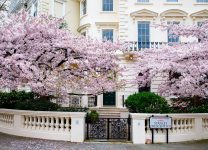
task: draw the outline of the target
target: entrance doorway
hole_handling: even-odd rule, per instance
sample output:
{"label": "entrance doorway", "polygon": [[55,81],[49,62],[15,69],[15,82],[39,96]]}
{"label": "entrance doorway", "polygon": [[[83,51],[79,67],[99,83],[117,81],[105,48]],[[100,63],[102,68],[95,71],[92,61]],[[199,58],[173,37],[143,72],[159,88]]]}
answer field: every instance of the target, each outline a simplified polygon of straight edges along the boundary
{"label": "entrance doorway", "polygon": [[106,92],[108,93],[104,93],[103,96],[103,105],[106,106],[115,106],[116,102],[116,92]]}

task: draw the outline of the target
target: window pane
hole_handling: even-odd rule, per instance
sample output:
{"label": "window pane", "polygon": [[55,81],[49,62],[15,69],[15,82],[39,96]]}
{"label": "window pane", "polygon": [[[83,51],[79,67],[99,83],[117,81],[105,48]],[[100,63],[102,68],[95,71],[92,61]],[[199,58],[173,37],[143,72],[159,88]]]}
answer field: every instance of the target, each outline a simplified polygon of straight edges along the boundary
{"label": "window pane", "polygon": [[85,15],[87,11],[87,0],[84,0],[82,3],[82,7],[81,5],[82,9],[82,15]]}
{"label": "window pane", "polygon": [[113,29],[103,29],[102,32],[102,39],[105,41],[112,41],[113,43]]}
{"label": "window pane", "polygon": [[103,11],[113,11],[113,0],[103,0]]}
{"label": "window pane", "polygon": [[138,22],[138,47],[141,48],[149,48],[150,46],[150,42],[149,44],[150,40],[150,22],[146,21],[140,21],[142,22]]}
{"label": "window pane", "polygon": [[[170,43],[177,42],[175,43],[179,42],[179,36],[178,36],[174,34],[170,33],[170,30],[168,30],[168,43]],[[173,22],[169,21],[168,24],[168,25],[173,24],[174,26],[174,24],[178,25],[181,23],[177,21],[171,21]]]}

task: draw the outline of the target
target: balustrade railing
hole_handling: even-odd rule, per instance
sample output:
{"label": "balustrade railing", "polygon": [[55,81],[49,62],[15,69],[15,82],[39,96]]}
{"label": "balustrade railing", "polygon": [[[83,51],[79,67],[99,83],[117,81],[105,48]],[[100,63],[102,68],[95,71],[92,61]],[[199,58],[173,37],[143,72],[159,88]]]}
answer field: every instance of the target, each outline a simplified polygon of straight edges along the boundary
{"label": "balustrade railing", "polygon": [[207,118],[203,118],[202,122],[203,130],[204,131],[208,132],[208,116]]}
{"label": "balustrade railing", "polygon": [[23,127],[26,129],[33,130],[51,131],[64,132],[70,132],[71,125],[71,121],[70,117],[63,117],[45,116],[41,116],[37,115],[37,116],[24,115],[24,123]]}
{"label": "balustrade railing", "polygon": [[14,120],[14,115],[12,114],[0,113],[0,126],[13,126]]}
{"label": "balustrade railing", "polygon": [[84,139],[84,129],[85,117],[86,113],[78,112],[56,112],[34,111],[26,111],[18,110],[0,109],[0,132],[20,136],[24,136],[34,138],[39,138],[55,140],[62,140],[67,141],[82,142]]}
{"label": "balustrade railing", "polygon": [[[145,49],[150,49],[148,48],[157,49],[162,48],[169,45],[170,46],[174,45],[175,44],[179,44],[177,43],[160,42],[145,42],[131,41],[127,41],[126,43],[128,47],[128,49],[126,50],[131,51],[139,51]],[[184,44],[186,44],[185,42]]]}

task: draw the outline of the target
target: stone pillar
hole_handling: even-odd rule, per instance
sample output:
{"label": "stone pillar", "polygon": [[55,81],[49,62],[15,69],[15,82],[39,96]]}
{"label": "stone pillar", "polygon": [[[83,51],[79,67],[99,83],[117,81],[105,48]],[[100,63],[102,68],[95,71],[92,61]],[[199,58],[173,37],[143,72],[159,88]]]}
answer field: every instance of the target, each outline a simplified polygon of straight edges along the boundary
{"label": "stone pillar", "polygon": [[103,107],[103,94],[99,95],[97,97],[97,106],[98,108]]}
{"label": "stone pillar", "polygon": [[132,140],[133,144],[145,144],[145,133],[146,135],[145,130],[145,119],[144,117],[140,117],[139,114],[130,114],[130,115],[132,119]]}
{"label": "stone pillar", "polygon": [[74,113],[71,113],[71,142],[84,142],[85,136],[85,119],[86,113],[81,113],[83,112],[77,113],[78,112]]}
{"label": "stone pillar", "polygon": [[122,97],[122,95],[123,97],[122,92],[118,92],[120,91],[116,92],[116,107],[119,108],[123,108],[123,101]]}
{"label": "stone pillar", "polygon": [[19,115],[16,115],[15,113],[14,118],[14,128],[17,129],[23,128],[23,116]]}
{"label": "stone pillar", "polygon": [[201,116],[199,117],[195,117],[195,122],[194,120],[195,126],[195,131],[196,137],[195,135],[195,140],[201,140],[203,135],[202,121],[202,117]]}
{"label": "stone pillar", "polygon": [[88,107],[88,97],[89,96],[86,95],[82,96],[81,101],[82,108],[83,107]]}

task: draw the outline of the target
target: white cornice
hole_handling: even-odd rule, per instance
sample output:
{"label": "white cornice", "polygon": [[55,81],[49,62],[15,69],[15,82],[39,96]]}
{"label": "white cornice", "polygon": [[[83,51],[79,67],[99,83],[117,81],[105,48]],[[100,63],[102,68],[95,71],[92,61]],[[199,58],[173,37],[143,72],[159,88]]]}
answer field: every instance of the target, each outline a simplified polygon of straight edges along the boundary
{"label": "white cornice", "polygon": [[178,9],[170,9],[168,10],[167,10],[161,13],[160,16],[163,17],[183,17],[181,18],[186,17],[188,16],[188,13],[182,10]]}
{"label": "white cornice", "polygon": [[139,17],[157,17],[158,15],[158,13],[151,11],[147,9],[141,9],[143,10],[136,11],[131,13],[130,16],[134,18]]}
{"label": "white cornice", "polygon": [[96,26],[100,27],[107,26],[113,26],[118,27],[119,23],[120,22],[96,22],[96,24],[95,22]]}
{"label": "white cornice", "polygon": [[199,11],[191,14],[190,17],[195,18],[208,18],[208,10],[206,9]]}

